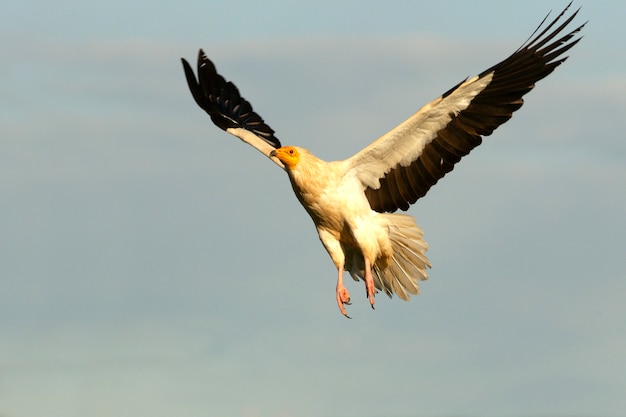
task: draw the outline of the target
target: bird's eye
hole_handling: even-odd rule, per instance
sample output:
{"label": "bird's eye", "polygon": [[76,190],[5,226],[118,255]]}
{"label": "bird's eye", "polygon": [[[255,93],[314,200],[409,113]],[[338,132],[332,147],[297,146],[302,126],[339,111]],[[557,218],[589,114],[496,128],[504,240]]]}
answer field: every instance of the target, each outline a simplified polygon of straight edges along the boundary
{"label": "bird's eye", "polygon": [[292,149],[290,149],[289,152],[290,155],[293,155],[294,154],[294,150]]}

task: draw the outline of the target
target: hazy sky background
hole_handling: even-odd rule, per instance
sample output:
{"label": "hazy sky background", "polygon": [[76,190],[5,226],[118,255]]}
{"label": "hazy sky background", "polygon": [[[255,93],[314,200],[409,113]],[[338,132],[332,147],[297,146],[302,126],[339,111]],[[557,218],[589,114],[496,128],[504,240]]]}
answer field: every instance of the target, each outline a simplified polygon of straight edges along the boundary
{"label": "hazy sky background", "polygon": [[407,303],[379,295],[375,312],[369,308],[361,283],[347,282],[353,297],[349,321],[339,315],[334,296],[336,273],[309,219],[292,194],[286,175],[255,151],[213,126],[188,93],[179,58],[194,62],[202,46],[224,76],[234,81],[285,144],[303,145],[325,159],[347,158],[465,77],[480,72],[515,51],[551,8],[559,12],[564,1],[315,1],[307,5],[284,1],[4,1],[0,6],[0,266],[0,417],[274,416],[323,417],[508,416],[622,416],[626,407],[626,147],[622,123],[626,112],[625,1],[586,1],[577,22],[591,20],[569,60],[526,97],[526,105],[410,210],[424,231],[433,268],[420,296]]}

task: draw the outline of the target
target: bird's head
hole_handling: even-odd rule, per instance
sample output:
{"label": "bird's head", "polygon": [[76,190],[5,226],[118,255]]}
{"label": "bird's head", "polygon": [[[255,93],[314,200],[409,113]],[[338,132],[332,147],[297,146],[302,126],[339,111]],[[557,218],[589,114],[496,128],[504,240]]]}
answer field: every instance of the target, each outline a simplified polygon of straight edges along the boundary
{"label": "bird's head", "polygon": [[270,156],[278,158],[288,169],[293,170],[296,166],[300,160],[300,154],[299,150],[295,147],[291,146],[286,146],[275,149],[271,152]]}

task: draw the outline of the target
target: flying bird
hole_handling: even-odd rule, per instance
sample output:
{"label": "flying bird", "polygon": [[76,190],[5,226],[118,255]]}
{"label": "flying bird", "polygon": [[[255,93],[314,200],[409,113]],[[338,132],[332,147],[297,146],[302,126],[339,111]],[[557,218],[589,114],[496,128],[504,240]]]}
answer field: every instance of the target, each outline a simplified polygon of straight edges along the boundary
{"label": "flying bird", "polygon": [[544,78],[567,59],[566,52],[581,40],[578,35],[586,22],[572,30],[568,27],[579,11],[566,15],[571,3],[553,20],[548,22],[548,14],[523,45],[507,58],[476,76],[465,79],[434,100],[424,106],[402,123],[348,159],[330,162],[323,161],[304,148],[296,146],[282,146],[274,131],[240,94],[236,86],[222,77],[211,60],[200,49],[197,66],[197,80],[189,63],[182,59],[185,76],[195,102],[208,113],[215,125],[257,149],[287,173],[297,198],[313,220],[321,241],[337,270],[336,301],[342,314],[349,318],[345,306],[350,304],[351,297],[343,282],[344,270],[356,281],[363,280],[370,305],[374,307],[376,293],[381,290],[391,298],[394,293],[404,301],[420,292],[419,281],[428,279],[427,270],[431,265],[425,254],[428,248],[421,230],[410,215],[394,213],[399,209],[405,211],[451,170],[458,162],[497,128],[511,118],[513,112],[522,107],[524,95],[534,88],[536,82]]}

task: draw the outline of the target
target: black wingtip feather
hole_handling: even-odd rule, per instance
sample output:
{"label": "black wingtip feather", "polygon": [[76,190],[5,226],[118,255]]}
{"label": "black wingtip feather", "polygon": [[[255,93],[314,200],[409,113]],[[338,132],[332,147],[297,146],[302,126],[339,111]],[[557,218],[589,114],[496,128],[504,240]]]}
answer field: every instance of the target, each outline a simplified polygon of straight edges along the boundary
{"label": "black wingtip feather", "polygon": [[216,126],[224,130],[231,128],[240,128],[245,129],[253,133],[275,148],[281,147],[281,143],[274,134],[274,130],[264,122],[263,118],[254,111],[251,104],[241,96],[237,87],[231,82],[227,81],[218,73],[212,61],[205,54],[201,48],[198,53],[197,78],[188,62],[183,57],[181,60],[189,89],[197,105],[207,112]]}
{"label": "black wingtip feather", "polygon": [[195,101],[200,107],[204,109],[204,106],[202,98],[202,91],[198,83],[191,67],[189,63],[183,58],[181,58],[182,63],[184,70],[187,83],[191,93]]}

